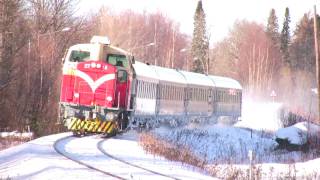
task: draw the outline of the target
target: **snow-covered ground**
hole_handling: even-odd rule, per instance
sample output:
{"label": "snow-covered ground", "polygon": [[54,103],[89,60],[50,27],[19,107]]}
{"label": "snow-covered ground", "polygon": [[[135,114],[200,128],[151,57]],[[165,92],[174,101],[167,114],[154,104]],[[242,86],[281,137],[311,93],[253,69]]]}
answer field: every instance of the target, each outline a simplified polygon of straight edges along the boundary
{"label": "snow-covered ground", "polygon": [[277,144],[272,134],[264,133],[260,131],[253,131],[236,127],[230,127],[223,125],[191,125],[182,128],[172,129],[162,128],[154,130],[154,133],[172,143],[176,143],[187,147],[200,157],[208,161],[207,169],[213,168],[222,170],[221,172],[217,172],[217,174],[225,173],[225,169],[232,167],[242,169],[245,171],[250,167],[249,151],[252,151],[254,155],[253,164],[261,170],[262,177],[267,178],[272,170],[273,177],[283,177],[289,173],[287,172],[294,172],[297,177],[308,177],[313,175],[318,172],[317,177],[320,178],[320,159],[314,150],[304,153],[305,152],[295,151],[291,152],[284,150],[275,150]]}
{"label": "snow-covered ground", "polygon": [[[107,176],[99,172],[94,171],[87,168],[60,155],[54,150],[53,145],[56,140],[71,135],[68,133],[64,133],[40,138],[21,145],[0,151],[0,179],[12,178],[13,179],[70,179],[114,179],[114,177]],[[207,176],[191,167],[184,166],[176,162],[171,162],[160,157],[146,154],[138,144],[135,133],[129,133],[124,135],[109,139],[102,142],[102,146],[108,153],[130,162],[153,170],[179,179],[212,179],[212,177]],[[104,140],[96,136],[90,136],[82,138],[70,138],[58,144],[59,149],[76,159],[95,167],[117,175],[126,179],[169,179],[162,176],[158,176],[138,168],[133,167],[107,157],[100,152],[97,148],[97,143]]]}
{"label": "snow-covered ground", "polygon": [[[218,177],[226,177],[225,173],[230,173],[230,169],[241,169],[246,173],[250,166],[249,152],[253,151],[253,165],[258,168],[260,174],[263,179],[273,178],[277,177],[282,178],[295,177],[314,179],[320,179],[320,152],[314,149],[307,152],[296,151],[290,152],[286,150],[276,150],[277,144],[275,140],[277,130],[277,135],[283,137],[291,139],[294,141],[305,141],[305,136],[307,132],[317,133],[320,134],[320,127],[315,125],[310,126],[305,122],[299,123],[292,127],[282,130],[281,117],[281,111],[282,105],[277,103],[260,103],[256,104],[252,102],[245,105],[244,110],[249,112],[244,112],[244,118],[238,123],[233,126],[229,126],[221,124],[191,124],[187,126],[173,129],[162,127],[153,131],[154,134],[172,143],[184,146],[192,150],[195,154],[208,162],[207,168],[215,170]],[[301,136],[301,132],[305,133]]]}
{"label": "snow-covered ground", "polygon": [[295,125],[284,128],[278,130],[275,135],[276,137],[281,139],[285,139],[289,141],[289,143],[297,145],[303,145],[308,142],[307,141],[308,136],[314,137],[315,136],[318,134],[320,134],[320,127],[312,123],[308,122],[302,122],[295,124]]}
{"label": "snow-covered ground", "polygon": [[31,132],[24,132],[22,133],[17,131],[14,131],[10,132],[0,132],[0,137],[5,138],[9,137],[20,138],[27,138],[25,139],[30,138],[30,140],[33,136],[33,133]]}
{"label": "snow-covered ground", "polygon": [[[242,121],[232,126],[220,124],[190,124],[186,126],[177,128],[161,127],[150,131],[171,143],[188,147],[194,154],[207,161],[206,169],[217,176],[223,178],[227,177],[232,178],[233,173],[237,174],[236,170],[241,170],[246,173],[242,178],[247,179],[248,169],[253,165],[256,173],[261,179],[294,178],[320,179],[320,165],[319,150],[311,150],[307,152],[280,150],[276,150],[276,137],[286,138],[293,142],[305,142],[306,133],[320,134],[319,126],[302,122],[287,128],[281,129],[280,117],[281,105],[274,103],[258,104],[248,104],[244,109],[255,113],[244,113]],[[70,138],[58,145],[61,150],[74,158],[95,167],[117,175],[126,179],[170,179],[162,174],[180,179],[213,179],[196,168],[177,162],[172,162],[161,157],[148,154],[139,146],[137,132],[130,132],[102,141],[100,137],[94,136],[79,138]],[[19,179],[114,179],[101,173],[89,169],[60,155],[54,150],[53,145],[56,140],[70,135],[69,132],[40,138],[21,145],[0,151],[0,179],[10,178]],[[99,143],[105,152],[129,163],[129,165],[105,155],[96,148]],[[158,172],[158,176],[142,169],[143,168]],[[251,163],[248,154],[253,151],[253,159]],[[130,166],[131,163],[142,168]]]}

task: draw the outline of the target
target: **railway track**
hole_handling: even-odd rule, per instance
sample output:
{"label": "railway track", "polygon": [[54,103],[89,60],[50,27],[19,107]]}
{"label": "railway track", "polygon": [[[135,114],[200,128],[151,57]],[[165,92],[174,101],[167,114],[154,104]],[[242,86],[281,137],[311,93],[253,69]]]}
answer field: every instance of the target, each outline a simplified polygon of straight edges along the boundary
{"label": "railway track", "polygon": [[[91,170],[102,173],[108,177],[118,179],[130,179],[138,177],[138,179],[150,179],[150,177],[160,179],[170,179],[179,180],[181,179],[151,170],[129,162],[114,156],[106,152],[103,148],[103,144],[106,140],[106,139],[98,141],[96,137],[98,136],[89,136],[82,138],[73,138],[72,136],[68,136],[62,138],[55,141],[54,146],[55,151],[66,158],[79,164]],[[98,154],[94,154],[95,158],[99,157],[99,161],[103,161],[104,163],[103,165],[97,164],[93,162],[86,162],[82,159],[86,159],[90,156],[88,152],[85,152],[83,156],[80,151],[74,152],[69,152],[66,148],[68,144],[73,140],[85,140],[85,138],[91,138],[87,140],[97,141],[96,147],[98,151]],[[117,172],[112,172],[112,169],[106,170],[109,167],[118,167],[123,170],[117,170]],[[79,152],[83,157],[76,158],[79,156]],[[91,144],[92,148],[94,145]]]}
{"label": "railway track", "polygon": [[72,136],[69,136],[62,138],[54,142],[54,148],[56,152],[70,160],[75,162],[88,168],[89,169],[102,173],[107,176],[122,180],[124,180],[126,179],[117,175],[100,169],[88,164],[81,161],[75,158],[74,158],[67,153],[63,150],[59,148],[59,144],[67,140],[68,139],[72,138]]}
{"label": "railway track", "polygon": [[110,158],[120,162],[129,166],[131,166],[148,172],[158,176],[162,176],[164,178],[168,178],[177,180],[181,180],[180,179],[164,174],[148,169],[135,164],[129,162],[114,156],[108,153],[104,150],[102,144],[103,146],[103,143],[107,140],[103,140],[101,141],[97,144],[97,146],[98,150]]}

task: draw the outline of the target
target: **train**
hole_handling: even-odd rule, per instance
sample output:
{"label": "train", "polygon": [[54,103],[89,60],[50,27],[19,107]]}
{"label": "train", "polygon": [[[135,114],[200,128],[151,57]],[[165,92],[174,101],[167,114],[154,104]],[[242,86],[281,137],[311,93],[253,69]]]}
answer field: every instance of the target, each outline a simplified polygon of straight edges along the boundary
{"label": "train", "polygon": [[131,128],[152,128],[156,127],[160,124],[168,124],[173,126],[185,123],[192,120],[199,119],[207,121],[221,117],[228,117],[236,121],[241,117],[242,88],[239,82],[231,78],[225,77],[201,74],[177,69],[173,69],[152,65],[135,60],[133,54],[118,47],[111,45],[110,41],[107,37],[99,36],[94,36],[88,44],[77,44],[70,47],[63,59],[63,68],[59,108],[59,116],[61,121],[74,135],[79,136],[91,133],[101,133],[107,135],[112,135],[123,132]]}

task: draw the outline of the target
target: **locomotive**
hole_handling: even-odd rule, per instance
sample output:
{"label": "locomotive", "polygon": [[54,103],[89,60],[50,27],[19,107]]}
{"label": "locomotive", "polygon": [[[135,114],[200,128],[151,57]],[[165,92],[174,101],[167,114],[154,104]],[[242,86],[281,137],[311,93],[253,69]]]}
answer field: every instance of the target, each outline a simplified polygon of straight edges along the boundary
{"label": "locomotive", "polygon": [[215,119],[219,117],[229,117],[233,119],[238,119],[241,115],[242,87],[239,82],[231,78],[207,75],[156,66],[143,63],[135,60],[131,53],[112,45],[107,37],[94,36],[89,44],[79,44],[71,46],[68,50],[64,58],[60,100],[60,118],[68,129],[78,136],[88,133],[101,133],[109,135],[124,131],[129,128],[142,127],[151,128],[161,123],[166,123],[175,124],[188,121],[191,119]]}

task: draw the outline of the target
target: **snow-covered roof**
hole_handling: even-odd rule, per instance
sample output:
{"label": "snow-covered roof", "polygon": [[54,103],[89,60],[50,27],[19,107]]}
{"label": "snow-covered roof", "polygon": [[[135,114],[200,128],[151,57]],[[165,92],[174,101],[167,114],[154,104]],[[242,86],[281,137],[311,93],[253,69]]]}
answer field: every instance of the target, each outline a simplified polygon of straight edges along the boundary
{"label": "snow-covered roof", "polygon": [[157,66],[152,66],[155,70],[157,74],[160,81],[174,82],[177,83],[181,84],[185,84],[187,83],[186,80],[182,74],[178,71],[174,69],[165,68]]}
{"label": "snow-covered roof", "polygon": [[133,65],[136,75],[136,76],[138,80],[145,79],[154,82],[159,82],[159,78],[156,72],[153,67],[141,62],[137,61],[135,61],[135,63]]}
{"label": "snow-covered roof", "polygon": [[207,76],[213,80],[216,87],[231,88],[238,89],[242,89],[242,87],[239,82],[233,79],[225,77],[215,76],[209,75],[211,76]]}
{"label": "snow-covered roof", "polygon": [[207,75],[191,72],[183,71],[179,71],[185,78],[188,84],[194,85],[207,86],[214,87],[214,84],[212,80],[206,76]]}

